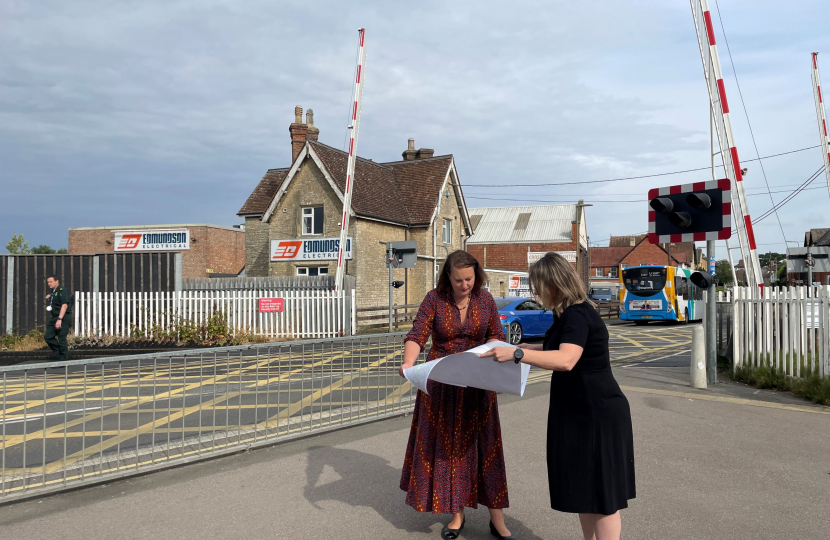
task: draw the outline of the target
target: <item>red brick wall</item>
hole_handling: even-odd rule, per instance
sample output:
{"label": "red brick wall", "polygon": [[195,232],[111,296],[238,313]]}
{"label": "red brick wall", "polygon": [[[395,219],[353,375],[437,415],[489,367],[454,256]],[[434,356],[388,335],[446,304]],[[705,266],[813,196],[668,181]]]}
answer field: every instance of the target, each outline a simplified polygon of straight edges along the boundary
{"label": "red brick wall", "polygon": [[[245,265],[245,242],[244,231],[209,227],[185,227],[190,231],[191,241],[190,250],[183,250],[183,278],[208,277],[208,268],[215,273],[238,274]],[[113,244],[115,229],[77,229],[69,231],[69,254],[96,254],[114,252]]]}
{"label": "red brick wall", "polygon": [[[630,266],[636,266],[646,264],[667,265],[668,261],[668,255],[659,245],[650,243],[646,240],[639,243],[620,263]],[[673,259],[671,265],[678,265],[677,261]]]}
{"label": "red brick wall", "polygon": [[574,243],[521,243],[519,244],[476,244],[467,246],[467,251],[479,260],[485,267],[493,269],[519,271],[528,271],[527,252],[571,251],[575,251]]}

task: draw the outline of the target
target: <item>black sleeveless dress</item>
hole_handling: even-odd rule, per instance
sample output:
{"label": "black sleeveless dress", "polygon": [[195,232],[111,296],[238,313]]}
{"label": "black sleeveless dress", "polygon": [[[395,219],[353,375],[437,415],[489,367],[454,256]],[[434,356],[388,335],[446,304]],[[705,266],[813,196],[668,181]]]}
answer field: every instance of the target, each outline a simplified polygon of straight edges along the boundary
{"label": "black sleeveless dress", "polygon": [[611,515],[628,506],[628,500],[636,497],[632,426],[628,401],[620,389],[611,371],[607,328],[595,309],[588,302],[570,306],[557,318],[545,337],[544,350],[558,350],[561,343],[571,343],[585,348],[582,356],[570,372],[556,371],[552,374],[547,436],[547,458],[551,507],[563,512]]}

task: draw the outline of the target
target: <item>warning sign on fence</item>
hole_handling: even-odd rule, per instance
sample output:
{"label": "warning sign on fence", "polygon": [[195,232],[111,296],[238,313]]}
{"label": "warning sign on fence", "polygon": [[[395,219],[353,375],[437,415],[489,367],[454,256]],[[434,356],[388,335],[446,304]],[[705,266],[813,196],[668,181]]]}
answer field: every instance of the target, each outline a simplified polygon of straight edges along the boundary
{"label": "warning sign on fence", "polygon": [[263,313],[284,312],[284,298],[260,298],[258,301],[258,312]]}

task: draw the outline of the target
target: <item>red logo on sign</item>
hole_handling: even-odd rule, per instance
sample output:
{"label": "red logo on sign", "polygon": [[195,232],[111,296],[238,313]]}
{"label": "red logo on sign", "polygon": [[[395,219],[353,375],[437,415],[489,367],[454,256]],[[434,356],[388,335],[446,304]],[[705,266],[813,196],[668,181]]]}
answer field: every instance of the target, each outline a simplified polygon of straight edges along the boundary
{"label": "red logo on sign", "polygon": [[277,259],[292,259],[296,257],[302,244],[302,241],[282,241],[284,242],[279,242],[272,255],[272,260]]}
{"label": "red logo on sign", "polygon": [[117,247],[117,249],[135,249],[138,245],[141,239],[141,234],[126,234],[122,236],[121,241]]}
{"label": "red logo on sign", "polygon": [[520,286],[520,277],[516,276],[511,276],[510,279],[509,288],[512,289],[518,289]]}
{"label": "red logo on sign", "polygon": [[258,301],[258,309],[260,313],[283,312],[284,310],[284,298],[260,298]]}

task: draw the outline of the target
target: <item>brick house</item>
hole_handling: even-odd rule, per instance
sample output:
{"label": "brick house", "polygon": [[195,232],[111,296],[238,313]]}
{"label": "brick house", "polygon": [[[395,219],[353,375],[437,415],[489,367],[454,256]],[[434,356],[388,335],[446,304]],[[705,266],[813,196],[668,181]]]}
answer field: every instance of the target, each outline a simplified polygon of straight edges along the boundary
{"label": "brick house", "polygon": [[[438,269],[448,254],[462,247],[471,230],[453,155],[434,156],[431,149],[415,149],[412,138],[400,161],[382,163],[357,157],[348,235],[352,240],[352,258],[346,262],[346,274],[355,277],[357,307],[386,306],[388,301],[388,270],[385,265],[385,246],[380,242],[417,241],[418,263],[416,268],[394,270],[392,279],[405,281],[405,286],[394,291],[395,304],[419,303],[436,282]],[[319,130],[313,125],[313,112],[310,108],[303,124],[301,107],[295,107],[295,122],[289,126],[292,148],[292,162],[288,167],[268,170],[237,213],[245,219],[246,276],[335,275],[337,248],[332,241],[340,238],[348,153],[319,142]],[[304,250],[309,246],[323,246],[312,260],[284,248],[292,241]]]}
{"label": "brick house", "polygon": [[[618,241],[616,246],[591,248],[590,277],[590,285],[594,287],[610,287],[617,291],[620,281],[619,276],[625,268],[644,265],[667,265],[669,258],[668,252],[659,244],[651,244],[645,235],[641,237],[623,237],[634,239],[634,245],[620,246]],[[673,251],[671,257],[672,265],[691,268],[694,261],[689,259],[689,252]]]}
{"label": "brick house", "polygon": [[138,235],[173,232],[185,232],[188,242],[168,247],[163,245],[151,246],[133,246],[148,251],[182,251],[182,278],[201,278],[220,275],[233,276],[239,275],[245,264],[245,234],[241,227],[230,227],[206,224],[175,224],[171,225],[155,225],[69,228],[68,250],[70,254],[97,254],[115,252],[120,246],[116,239],[132,232]]}
{"label": "brick house", "polygon": [[476,208],[468,210],[475,234],[467,240],[467,250],[485,265],[491,278],[491,292],[496,296],[506,296],[506,292],[498,287],[493,288],[494,283],[503,283],[503,276],[496,276],[495,270],[525,272],[529,269],[529,254],[540,254],[552,251],[561,253],[571,260],[572,266],[577,267],[577,253],[581,255],[579,268],[587,287],[588,277],[588,240],[584,206],[576,204],[564,205],[554,205],[514,207]]}

